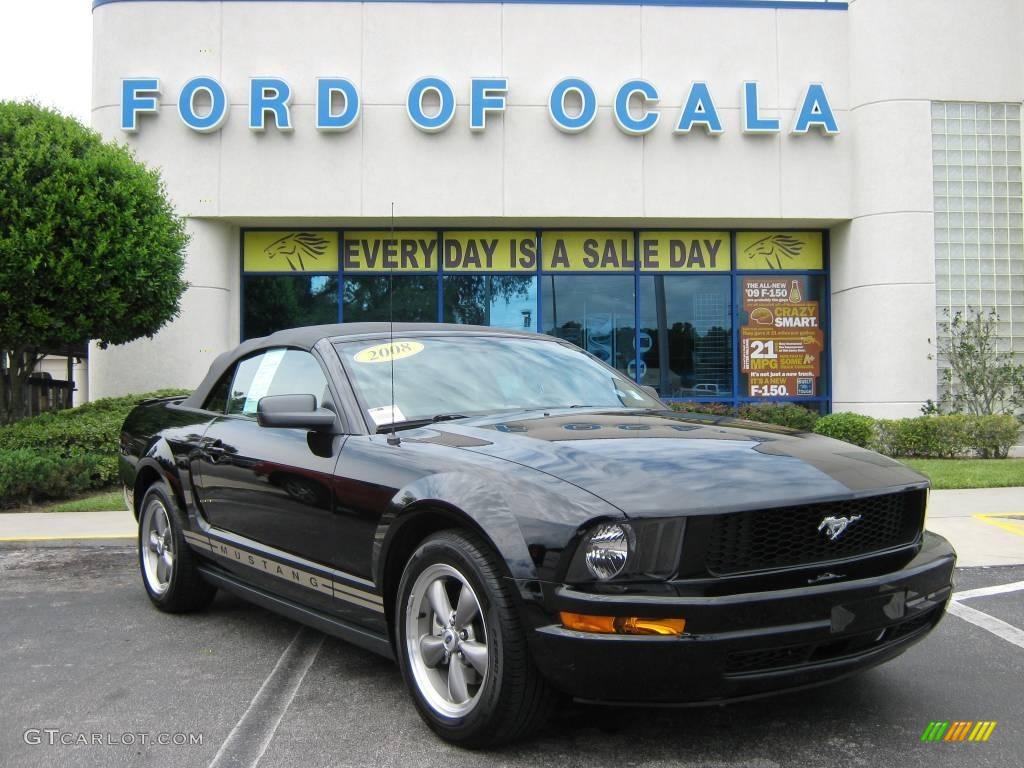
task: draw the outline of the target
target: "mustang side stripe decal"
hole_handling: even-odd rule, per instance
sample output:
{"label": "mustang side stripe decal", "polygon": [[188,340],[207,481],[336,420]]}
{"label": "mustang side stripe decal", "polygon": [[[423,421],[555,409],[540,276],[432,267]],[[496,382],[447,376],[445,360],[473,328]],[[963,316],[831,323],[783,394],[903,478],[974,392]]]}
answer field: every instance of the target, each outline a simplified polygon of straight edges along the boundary
{"label": "mustang side stripe decal", "polygon": [[329,595],[352,604],[380,613],[384,612],[382,597],[301,569],[275,559],[251,552],[191,531],[183,531],[184,535],[189,544],[204,552],[208,552],[238,561],[243,564],[306,588]]}

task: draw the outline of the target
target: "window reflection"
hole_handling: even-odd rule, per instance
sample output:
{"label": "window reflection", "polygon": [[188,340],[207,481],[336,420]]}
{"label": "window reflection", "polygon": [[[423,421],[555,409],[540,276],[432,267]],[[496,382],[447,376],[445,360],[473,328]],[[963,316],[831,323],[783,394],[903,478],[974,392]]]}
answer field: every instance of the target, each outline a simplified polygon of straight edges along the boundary
{"label": "window reflection", "polygon": [[640,383],[656,387],[662,396],[687,398],[702,397],[732,397],[732,339],[730,276],[647,275],[640,278],[640,332],[641,342]]}
{"label": "window reflection", "polygon": [[243,279],[244,300],[243,305],[243,331],[245,339],[264,336],[282,329],[337,322],[338,280],[336,276],[246,275]]}
{"label": "window reflection", "polygon": [[630,275],[550,275],[543,277],[543,331],[577,345],[631,377],[636,375],[636,340],[634,320],[634,277]]}
{"label": "window reflection", "polygon": [[[437,277],[433,275],[402,276],[374,275],[370,276],[347,276],[344,281],[343,295],[343,316],[345,322],[384,322],[392,319],[397,322],[437,322]],[[391,292],[389,280],[393,280],[393,296],[388,296]]]}
{"label": "window reflection", "polygon": [[504,328],[537,331],[536,307],[536,278],[532,276],[493,275],[450,275],[444,277],[444,322],[470,324]]}

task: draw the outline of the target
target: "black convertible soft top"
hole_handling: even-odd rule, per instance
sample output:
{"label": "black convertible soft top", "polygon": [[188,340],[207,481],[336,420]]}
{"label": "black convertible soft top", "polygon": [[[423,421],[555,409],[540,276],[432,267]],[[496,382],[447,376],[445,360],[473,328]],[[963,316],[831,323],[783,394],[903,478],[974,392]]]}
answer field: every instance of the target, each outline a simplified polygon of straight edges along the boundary
{"label": "black convertible soft top", "polygon": [[396,336],[403,335],[432,333],[476,335],[512,336],[554,341],[559,339],[530,331],[522,331],[484,326],[440,323],[411,323],[364,322],[316,325],[281,330],[267,336],[250,339],[215,358],[202,382],[181,404],[189,407],[200,408],[205,401],[209,392],[220,379],[224,372],[238,360],[262,349],[282,347],[310,350],[321,340],[342,341],[352,338],[389,335],[393,331]]}

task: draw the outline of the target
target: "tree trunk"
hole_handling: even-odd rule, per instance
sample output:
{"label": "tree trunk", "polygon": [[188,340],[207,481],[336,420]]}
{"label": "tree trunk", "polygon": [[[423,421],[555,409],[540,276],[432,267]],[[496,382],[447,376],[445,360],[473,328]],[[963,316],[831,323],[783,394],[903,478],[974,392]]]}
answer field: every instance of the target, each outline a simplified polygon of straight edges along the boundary
{"label": "tree trunk", "polygon": [[27,406],[28,378],[42,357],[35,349],[16,348],[3,351],[9,362],[9,366],[0,373],[0,424],[12,423],[25,417],[28,411]]}

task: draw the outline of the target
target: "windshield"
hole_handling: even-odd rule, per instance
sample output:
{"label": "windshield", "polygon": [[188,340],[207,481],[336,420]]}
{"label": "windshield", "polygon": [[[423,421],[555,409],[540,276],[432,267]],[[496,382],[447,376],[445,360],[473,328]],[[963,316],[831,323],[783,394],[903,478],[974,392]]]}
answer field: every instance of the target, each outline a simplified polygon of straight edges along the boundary
{"label": "windshield", "polygon": [[[663,408],[660,403],[627,378],[601,364],[581,350],[542,339],[467,336],[395,338],[394,342],[366,341],[337,343],[336,347],[371,418],[376,425],[514,410],[592,406],[619,408]],[[394,365],[394,410],[391,406],[391,361]]]}

